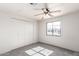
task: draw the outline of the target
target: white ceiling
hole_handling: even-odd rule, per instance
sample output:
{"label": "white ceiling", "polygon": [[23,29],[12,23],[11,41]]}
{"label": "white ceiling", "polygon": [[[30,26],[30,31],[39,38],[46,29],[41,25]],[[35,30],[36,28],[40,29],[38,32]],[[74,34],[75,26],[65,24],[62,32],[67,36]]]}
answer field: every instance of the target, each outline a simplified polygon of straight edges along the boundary
{"label": "white ceiling", "polygon": [[[8,13],[9,14],[21,16],[26,17],[31,19],[40,20],[41,18],[41,16],[33,16],[40,13],[42,13],[42,10],[37,10],[35,9],[40,9],[44,7],[44,4],[43,3],[39,3],[35,6],[33,6],[28,3],[0,3],[0,12]],[[79,10],[79,3],[48,3],[49,8],[51,11],[54,10],[61,10],[61,12],[53,14],[54,16],[52,17],[55,17],[66,14],[77,11]],[[47,17],[47,16],[46,15],[46,17]]]}

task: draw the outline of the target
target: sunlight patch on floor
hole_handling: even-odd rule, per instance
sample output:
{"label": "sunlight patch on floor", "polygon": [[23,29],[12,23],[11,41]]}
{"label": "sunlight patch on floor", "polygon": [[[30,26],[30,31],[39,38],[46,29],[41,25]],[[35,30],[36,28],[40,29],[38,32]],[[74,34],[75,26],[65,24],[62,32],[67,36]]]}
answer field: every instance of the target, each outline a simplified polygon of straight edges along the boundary
{"label": "sunlight patch on floor", "polygon": [[50,50],[40,46],[39,46],[32,48],[24,52],[31,56],[47,56],[51,55],[54,51]]}

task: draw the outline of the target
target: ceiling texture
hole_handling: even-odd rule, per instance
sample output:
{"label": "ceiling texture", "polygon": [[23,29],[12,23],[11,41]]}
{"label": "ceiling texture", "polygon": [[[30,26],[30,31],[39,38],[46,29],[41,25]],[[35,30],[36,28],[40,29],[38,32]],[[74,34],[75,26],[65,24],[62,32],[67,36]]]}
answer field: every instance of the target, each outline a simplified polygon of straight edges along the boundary
{"label": "ceiling texture", "polygon": [[[13,15],[25,17],[31,19],[36,20],[40,20],[42,15],[36,16],[34,15],[44,12],[41,10],[37,10],[43,8],[44,8],[44,3],[37,3],[34,5],[29,4],[31,3],[0,3],[0,12],[2,12]],[[51,16],[54,17],[55,17],[67,14],[74,12],[79,11],[79,3],[48,3],[48,7],[50,11],[59,10],[60,10],[62,11],[57,13],[53,13],[51,14],[55,16]],[[45,16],[45,18],[51,18],[51,17]]]}

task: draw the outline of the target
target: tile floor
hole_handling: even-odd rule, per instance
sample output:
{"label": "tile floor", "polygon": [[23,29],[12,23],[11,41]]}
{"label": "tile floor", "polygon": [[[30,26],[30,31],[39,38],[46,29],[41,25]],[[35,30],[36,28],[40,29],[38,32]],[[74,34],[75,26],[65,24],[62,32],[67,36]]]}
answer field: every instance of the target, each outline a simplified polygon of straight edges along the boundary
{"label": "tile floor", "polygon": [[1,56],[79,56],[79,52],[76,52],[65,49],[61,48],[55,46],[42,43],[35,43],[33,44],[19,48],[13,50],[0,55]]}

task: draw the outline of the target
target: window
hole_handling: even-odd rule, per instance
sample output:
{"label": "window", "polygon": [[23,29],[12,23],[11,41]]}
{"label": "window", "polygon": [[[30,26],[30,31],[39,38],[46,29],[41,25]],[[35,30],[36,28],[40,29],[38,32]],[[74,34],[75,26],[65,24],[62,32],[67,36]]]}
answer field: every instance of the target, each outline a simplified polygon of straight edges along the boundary
{"label": "window", "polygon": [[49,35],[60,36],[61,34],[61,23],[62,22],[59,21],[55,22],[47,23],[47,35]]}

